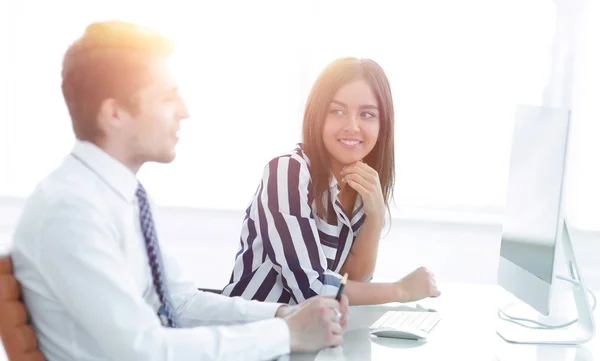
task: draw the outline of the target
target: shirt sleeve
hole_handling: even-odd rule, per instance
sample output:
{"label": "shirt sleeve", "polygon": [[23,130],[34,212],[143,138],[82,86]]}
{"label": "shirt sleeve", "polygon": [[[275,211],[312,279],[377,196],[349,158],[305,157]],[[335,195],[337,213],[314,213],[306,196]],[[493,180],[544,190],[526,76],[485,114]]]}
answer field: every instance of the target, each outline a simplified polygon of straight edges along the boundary
{"label": "shirt sleeve", "polygon": [[240,297],[229,297],[207,292],[199,291],[190,279],[185,277],[177,263],[168,244],[161,243],[161,251],[170,294],[179,315],[183,327],[190,327],[201,325],[253,322],[273,318],[276,312],[283,304],[257,301],[247,301]]}
{"label": "shirt sleeve", "polygon": [[334,295],[337,291],[341,282],[341,275],[327,269],[327,261],[319,240],[318,231],[309,200],[309,191],[311,183],[307,164],[291,157],[280,157],[271,161],[265,168],[261,185],[256,197],[256,208],[258,223],[257,232],[264,245],[269,258],[277,266],[276,270],[281,274],[284,288],[290,292],[295,302],[299,303],[315,295]]}
{"label": "shirt sleeve", "polygon": [[[207,317],[216,320],[224,318],[222,312],[232,311],[234,320],[263,320],[243,325],[210,326],[175,329],[162,327],[154,309],[144,300],[127,270],[128,266],[121,250],[119,233],[110,216],[95,208],[93,204],[81,199],[68,199],[48,211],[39,230],[38,239],[31,256],[42,271],[44,280],[57,299],[75,320],[94,337],[109,359],[128,360],[174,361],[223,360],[254,360],[271,359],[289,352],[289,329],[282,319],[265,319],[274,313],[275,306],[265,306],[245,305],[236,300],[228,302],[210,296],[178,297],[179,307],[188,318],[200,318],[200,312],[207,312]],[[181,303],[183,298],[188,300],[189,304]],[[196,313],[187,310],[196,309]]]}

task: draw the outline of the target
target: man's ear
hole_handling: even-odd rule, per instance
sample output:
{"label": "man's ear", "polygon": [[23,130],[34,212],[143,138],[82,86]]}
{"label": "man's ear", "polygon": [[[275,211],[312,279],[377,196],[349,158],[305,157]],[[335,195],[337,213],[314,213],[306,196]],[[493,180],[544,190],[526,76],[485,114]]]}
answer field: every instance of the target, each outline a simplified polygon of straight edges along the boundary
{"label": "man's ear", "polygon": [[98,114],[98,118],[99,126],[104,133],[109,133],[115,130],[118,130],[122,128],[125,120],[126,112],[118,103],[114,98],[108,98],[101,102],[100,108]]}

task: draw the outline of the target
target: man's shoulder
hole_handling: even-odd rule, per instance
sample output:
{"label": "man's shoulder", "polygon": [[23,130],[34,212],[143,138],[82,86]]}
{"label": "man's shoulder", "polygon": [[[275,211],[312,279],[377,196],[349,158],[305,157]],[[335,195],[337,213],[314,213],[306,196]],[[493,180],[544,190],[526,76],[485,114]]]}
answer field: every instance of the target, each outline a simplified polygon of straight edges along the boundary
{"label": "man's shoulder", "polygon": [[26,200],[16,228],[17,233],[21,230],[29,231],[40,227],[47,218],[61,219],[77,219],[88,218],[98,220],[98,215],[104,215],[110,213],[110,204],[107,200],[105,191],[95,179],[83,173],[70,171],[65,167],[59,167],[40,182]]}
{"label": "man's shoulder", "polygon": [[107,204],[105,194],[107,190],[105,185],[87,173],[74,171],[65,167],[60,167],[42,180],[28,199],[29,202],[40,204],[46,210],[51,210],[64,207],[71,208],[92,208],[101,209]]}

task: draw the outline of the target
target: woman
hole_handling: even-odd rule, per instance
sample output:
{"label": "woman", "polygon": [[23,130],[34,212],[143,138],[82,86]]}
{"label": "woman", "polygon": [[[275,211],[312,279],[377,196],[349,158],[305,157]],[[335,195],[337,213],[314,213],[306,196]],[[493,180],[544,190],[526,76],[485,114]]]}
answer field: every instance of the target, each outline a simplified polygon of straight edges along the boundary
{"label": "woman", "polygon": [[241,240],[230,282],[223,290],[224,295],[239,296],[248,299],[296,304],[318,294],[335,295],[343,275],[348,272],[349,278],[345,290],[351,304],[376,304],[396,301],[407,302],[439,295],[433,276],[422,267],[395,283],[369,283],[375,268],[379,240],[394,185],[394,112],[389,82],[383,70],[376,62],[367,59],[341,58],[328,65],[317,79],[308,98],[303,121],[303,142],[292,152],[274,159],[265,167],[262,180],[244,219]]}

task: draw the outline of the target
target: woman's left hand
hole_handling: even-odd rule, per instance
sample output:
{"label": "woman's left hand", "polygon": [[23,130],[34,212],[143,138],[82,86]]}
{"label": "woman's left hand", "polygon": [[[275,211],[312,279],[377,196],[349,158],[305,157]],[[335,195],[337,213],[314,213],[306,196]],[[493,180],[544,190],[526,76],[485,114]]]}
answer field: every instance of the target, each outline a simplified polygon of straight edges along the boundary
{"label": "woman's left hand", "polygon": [[347,183],[351,187],[359,193],[362,198],[364,210],[365,214],[373,219],[380,221],[381,227],[384,225],[385,205],[378,172],[365,163],[360,161],[347,166],[342,170],[341,175],[343,176],[342,181]]}

